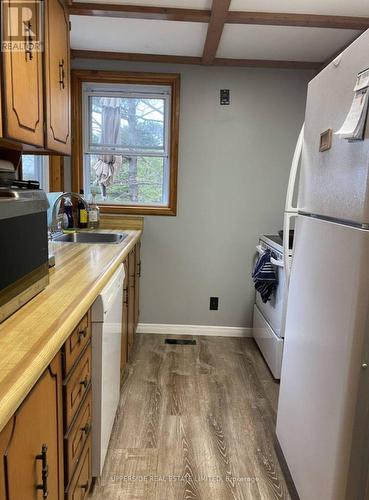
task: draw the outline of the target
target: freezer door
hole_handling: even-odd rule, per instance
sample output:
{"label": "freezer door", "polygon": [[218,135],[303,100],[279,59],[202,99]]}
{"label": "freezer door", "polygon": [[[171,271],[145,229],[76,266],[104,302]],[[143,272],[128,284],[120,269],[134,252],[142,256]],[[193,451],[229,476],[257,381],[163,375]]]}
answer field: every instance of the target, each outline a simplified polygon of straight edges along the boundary
{"label": "freezer door", "polygon": [[369,127],[367,127],[365,140],[351,143],[334,135],[331,149],[319,153],[320,134],[330,128],[335,132],[341,127],[350,108],[353,97],[353,90],[356,80],[357,73],[369,67],[369,29],[349,47],[343,53],[338,65],[331,63],[309,83],[306,109],[305,126],[299,189],[298,208],[302,211],[342,220],[369,224],[369,210],[368,201]]}
{"label": "freezer door", "polygon": [[[296,226],[296,236],[288,300],[283,361],[277,420],[277,435],[301,500],[323,499],[328,500],[344,500],[348,472],[358,390],[360,379],[368,371],[362,369],[363,342],[369,331],[367,318],[369,309],[369,231],[302,216],[298,216]],[[365,394],[369,395],[369,387]]]}

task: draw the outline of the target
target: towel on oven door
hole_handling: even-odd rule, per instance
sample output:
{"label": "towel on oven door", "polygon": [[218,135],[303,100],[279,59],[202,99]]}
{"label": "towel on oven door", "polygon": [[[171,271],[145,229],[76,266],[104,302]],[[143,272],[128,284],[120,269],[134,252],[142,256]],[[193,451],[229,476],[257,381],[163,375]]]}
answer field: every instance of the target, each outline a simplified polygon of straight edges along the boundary
{"label": "towel on oven door", "polygon": [[277,275],[274,267],[271,263],[271,253],[268,248],[263,254],[261,254],[254,267],[252,275],[253,280],[255,285],[255,289],[260,293],[262,300],[265,304],[269,300],[272,294],[278,283]]}

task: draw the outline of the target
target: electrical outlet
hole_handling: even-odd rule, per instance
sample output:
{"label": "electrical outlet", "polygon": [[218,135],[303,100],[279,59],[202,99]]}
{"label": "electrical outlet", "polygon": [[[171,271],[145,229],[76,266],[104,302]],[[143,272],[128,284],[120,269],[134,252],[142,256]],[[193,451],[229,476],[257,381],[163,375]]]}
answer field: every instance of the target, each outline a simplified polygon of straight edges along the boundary
{"label": "electrical outlet", "polygon": [[218,310],[219,302],[219,297],[210,297],[210,304],[209,309],[212,310]]}

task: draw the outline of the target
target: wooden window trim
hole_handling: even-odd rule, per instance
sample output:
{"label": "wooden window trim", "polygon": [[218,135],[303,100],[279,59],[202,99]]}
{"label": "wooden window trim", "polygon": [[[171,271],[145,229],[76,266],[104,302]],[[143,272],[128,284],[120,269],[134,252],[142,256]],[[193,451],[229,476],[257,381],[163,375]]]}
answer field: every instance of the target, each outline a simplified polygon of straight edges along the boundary
{"label": "wooden window trim", "polygon": [[52,192],[60,192],[60,191],[64,192],[64,157],[60,156],[49,156],[49,191]]}
{"label": "wooden window trim", "polygon": [[72,70],[71,75],[72,105],[72,191],[77,192],[83,188],[83,144],[82,121],[83,111],[82,86],[84,82],[101,83],[138,84],[153,85],[166,85],[171,87],[170,148],[169,156],[170,160],[170,177],[168,206],[163,207],[157,206],[99,205],[102,213],[145,215],[164,215],[175,216],[177,212],[177,184],[178,162],[179,124],[179,107],[180,75],[171,73],[151,73],[81,70]]}

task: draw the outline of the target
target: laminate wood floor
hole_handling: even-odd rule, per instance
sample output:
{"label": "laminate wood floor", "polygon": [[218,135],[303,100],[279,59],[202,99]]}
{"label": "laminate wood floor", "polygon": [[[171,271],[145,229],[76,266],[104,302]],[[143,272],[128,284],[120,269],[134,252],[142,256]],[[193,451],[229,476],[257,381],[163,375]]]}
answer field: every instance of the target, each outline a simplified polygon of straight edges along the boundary
{"label": "laminate wood floor", "polygon": [[197,345],[166,345],[164,335],[138,335],[122,390],[120,407],[112,435],[102,478],[96,484],[89,500],[180,500],[195,499],[208,500],[291,499],[288,483],[276,453],[275,425],[278,391],[278,385],[271,376],[253,340],[237,338],[196,337]]}

